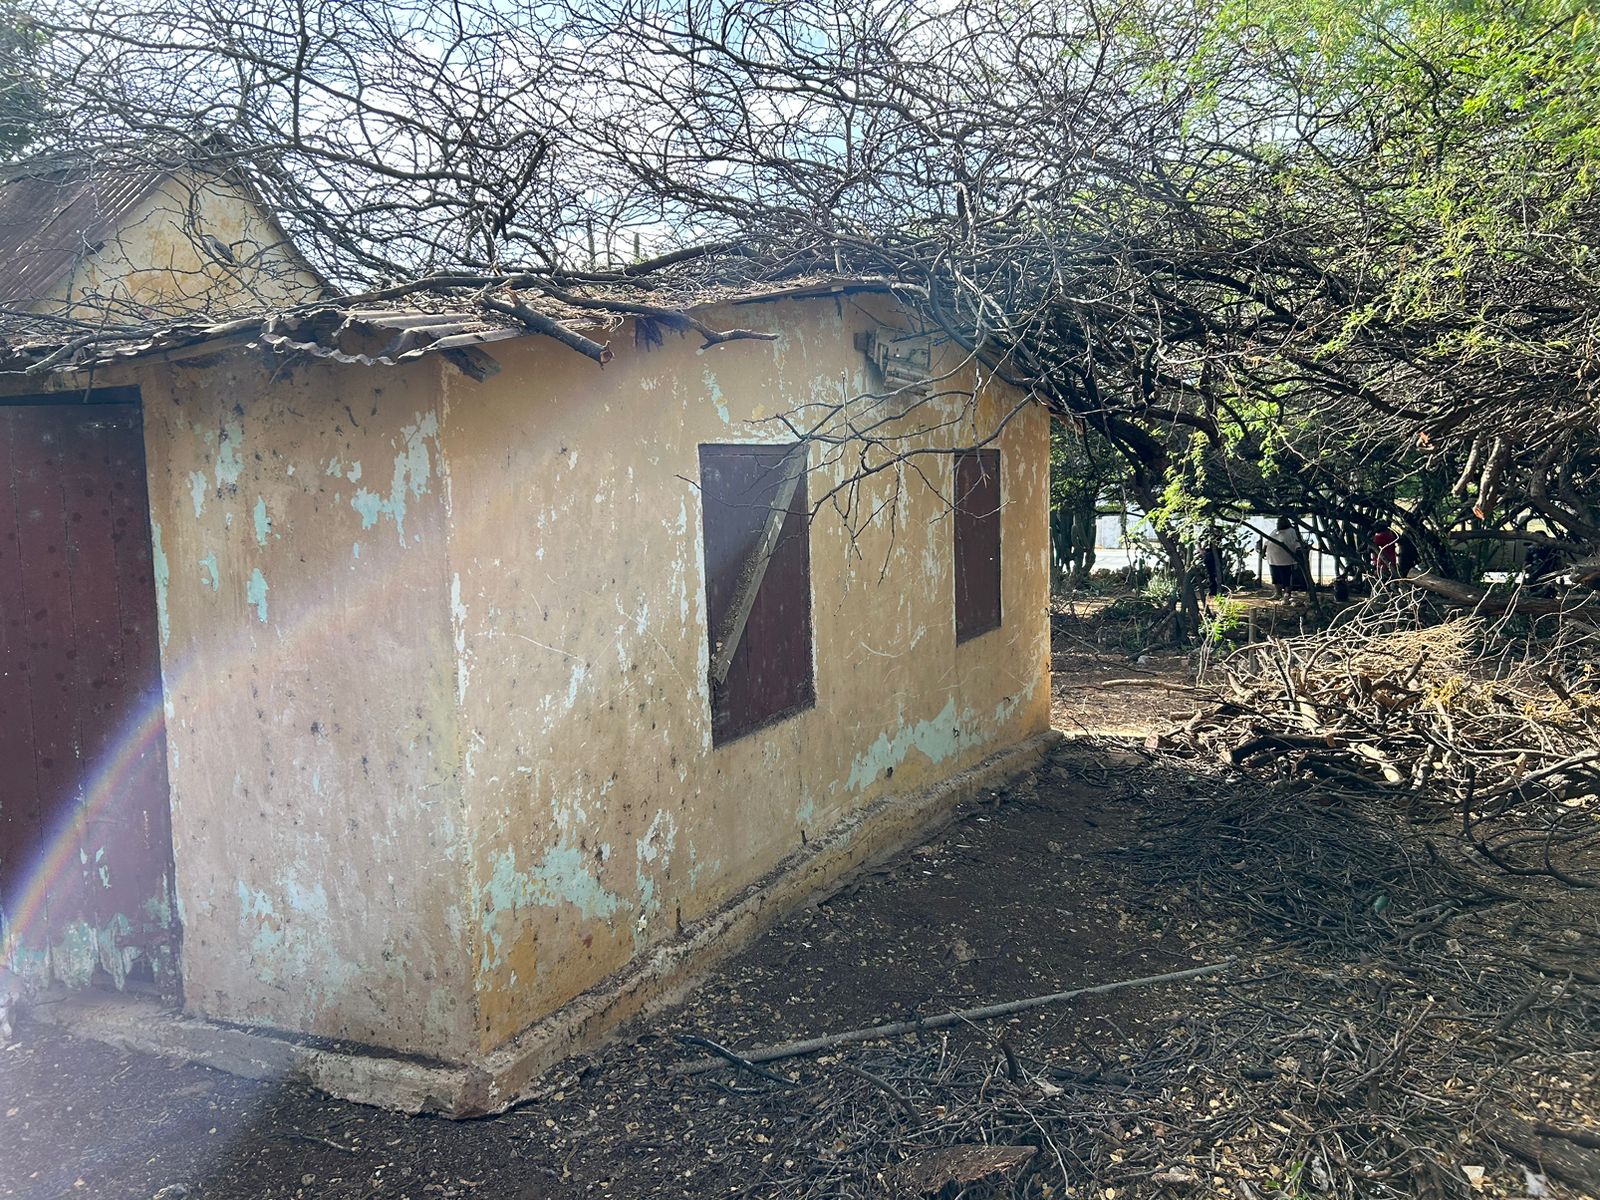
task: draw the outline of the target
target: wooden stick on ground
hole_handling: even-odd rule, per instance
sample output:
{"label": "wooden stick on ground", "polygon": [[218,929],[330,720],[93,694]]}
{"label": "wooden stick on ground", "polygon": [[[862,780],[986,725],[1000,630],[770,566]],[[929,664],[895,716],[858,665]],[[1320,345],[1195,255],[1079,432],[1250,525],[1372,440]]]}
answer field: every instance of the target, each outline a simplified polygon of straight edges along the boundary
{"label": "wooden stick on ground", "polygon": [[1204,693],[1213,690],[1198,685],[1147,678],[1125,678],[1127,679],[1095,680],[1095,686],[1103,688],[1139,686],[1152,687],[1175,692]]}
{"label": "wooden stick on ground", "polygon": [[[964,1023],[1007,1016],[1083,996],[1105,993],[1126,988],[1180,981],[1216,974],[1234,965],[1237,960],[1231,958],[1224,961],[1181,971],[1102,984],[949,1013],[914,1021],[903,1021],[846,1031],[738,1053],[745,1063],[758,1063],[819,1052],[839,1045],[873,1040]],[[724,1058],[698,1060],[673,1066],[668,1071],[674,1075],[693,1075],[730,1065]]]}

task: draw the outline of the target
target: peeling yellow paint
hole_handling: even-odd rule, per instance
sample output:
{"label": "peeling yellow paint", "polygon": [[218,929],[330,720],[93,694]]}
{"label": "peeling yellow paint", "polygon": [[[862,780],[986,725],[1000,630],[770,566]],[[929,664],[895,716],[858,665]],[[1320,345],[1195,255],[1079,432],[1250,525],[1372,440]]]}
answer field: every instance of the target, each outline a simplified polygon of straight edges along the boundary
{"label": "peeling yellow paint", "polygon": [[[79,316],[97,313],[177,316],[198,311],[221,313],[232,307],[269,306],[307,302],[322,294],[322,286],[278,231],[240,190],[216,175],[181,170],[167,177],[123,218],[119,227],[85,252],[50,294],[32,305],[33,311]],[[209,248],[214,241],[226,247],[231,263]]]}
{"label": "peeling yellow paint", "polygon": [[[143,367],[152,512],[161,562],[205,565],[161,575],[162,627],[187,1004],[204,1015],[368,1042],[458,1060],[501,1045],[540,1017],[673,938],[876,799],[942,779],[1047,727],[1047,419],[1025,410],[1003,432],[1004,628],[959,646],[954,642],[947,455],[862,479],[847,505],[823,504],[811,532],[816,707],[722,747],[712,747],[697,447],[705,442],[785,440],[781,403],[837,402],[842,380],[862,371],[853,333],[897,316],[887,301],[835,306],[789,300],[707,318],[784,330],[784,349],[743,341],[700,355],[691,342],[619,357],[604,370],[544,339],[495,343],[502,372],[480,385],[437,358],[383,370],[316,362],[281,371],[242,355],[219,367]],[[1003,388],[979,385],[976,414],[942,398],[906,417],[906,447],[947,448],[998,425],[1017,398]],[[812,453],[812,502],[853,473],[820,444]]]}
{"label": "peeling yellow paint", "polygon": [[[781,304],[754,310],[786,335],[783,356],[758,343],[731,344],[704,355],[668,346],[641,357],[622,354],[603,372],[533,341],[496,347],[505,370],[450,409],[439,435],[457,514],[450,558],[471,603],[456,631],[474,664],[462,725],[474,731],[473,776],[464,781],[475,904],[492,926],[474,959],[482,1045],[489,1049],[721,904],[803,845],[886,792],[929,783],[1046,728],[1044,475],[1023,465],[1030,456],[1049,461],[1044,414],[1024,411],[1003,434],[1007,476],[1005,612],[1037,615],[958,648],[954,643],[951,527],[934,484],[952,473],[944,457],[867,481],[852,510],[860,515],[888,502],[878,521],[823,512],[812,532],[817,707],[743,740],[711,748],[697,453],[700,442],[785,440],[777,398],[834,404],[857,363],[851,337],[870,317],[839,318],[830,304]],[[975,424],[990,432],[1015,398],[985,387]],[[814,451],[813,498],[854,472]],[[964,413],[958,398],[923,406],[952,427]],[[536,874],[560,864],[561,888]],[[725,319],[747,325],[747,309]]]}

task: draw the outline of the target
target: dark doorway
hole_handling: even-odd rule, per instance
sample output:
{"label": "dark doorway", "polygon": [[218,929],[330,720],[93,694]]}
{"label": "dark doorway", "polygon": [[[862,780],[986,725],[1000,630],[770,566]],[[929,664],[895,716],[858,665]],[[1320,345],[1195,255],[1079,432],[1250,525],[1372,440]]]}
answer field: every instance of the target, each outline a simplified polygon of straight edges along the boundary
{"label": "dark doorway", "polygon": [[0,904],[13,957],[31,973],[44,969],[66,983],[138,984],[176,995],[178,930],[172,903],[172,845],[160,674],[158,614],[140,408],[133,388],[74,394],[66,403],[40,396],[0,399]]}

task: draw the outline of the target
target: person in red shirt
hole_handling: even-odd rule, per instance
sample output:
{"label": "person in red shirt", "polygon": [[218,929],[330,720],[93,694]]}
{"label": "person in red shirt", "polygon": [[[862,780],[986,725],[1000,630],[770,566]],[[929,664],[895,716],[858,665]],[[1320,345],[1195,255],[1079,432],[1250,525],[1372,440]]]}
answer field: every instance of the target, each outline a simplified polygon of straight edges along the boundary
{"label": "person in red shirt", "polygon": [[1371,540],[1374,548],[1373,565],[1375,576],[1379,582],[1395,578],[1398,573],[1399,549],[1399,537],[1393,530],[1387,527],[1380,527],[1373,535]]}

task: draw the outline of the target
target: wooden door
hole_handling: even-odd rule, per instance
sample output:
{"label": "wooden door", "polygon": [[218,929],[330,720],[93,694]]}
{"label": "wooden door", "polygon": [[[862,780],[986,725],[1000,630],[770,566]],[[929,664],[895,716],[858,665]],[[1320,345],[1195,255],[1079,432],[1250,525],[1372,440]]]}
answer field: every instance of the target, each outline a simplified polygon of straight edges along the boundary
{"label": "wooden door", "polygon": [[0,400],[0,906],[13,965],[25,975],[48,975],[74,986],[99,980],[123,988],[130,980],[176,993],[177,928],[172,906],[170,818],[159,659],[159,631],[140,411],[135,393],[122,389],[89,394],[89,402],[46,404]]}

